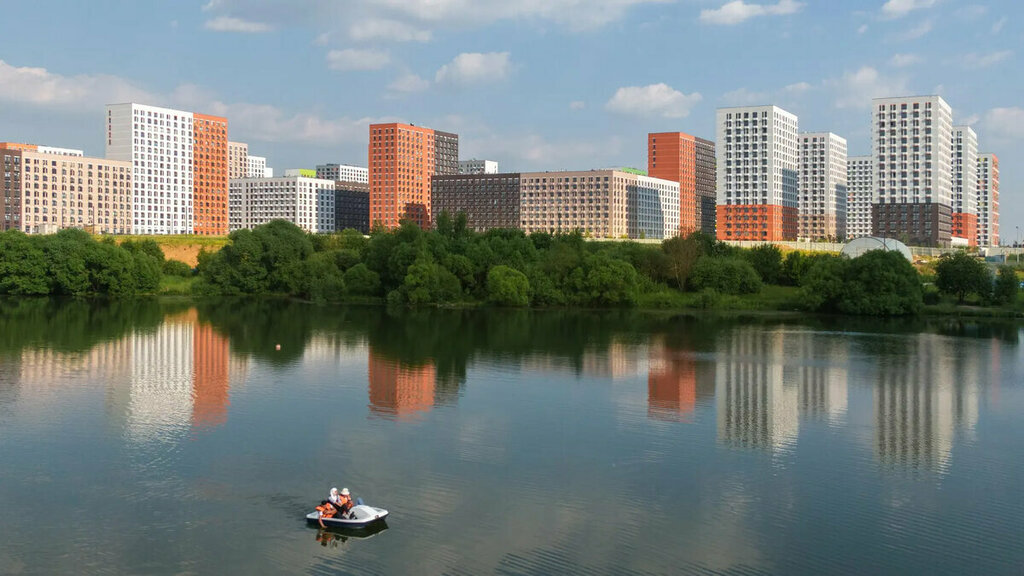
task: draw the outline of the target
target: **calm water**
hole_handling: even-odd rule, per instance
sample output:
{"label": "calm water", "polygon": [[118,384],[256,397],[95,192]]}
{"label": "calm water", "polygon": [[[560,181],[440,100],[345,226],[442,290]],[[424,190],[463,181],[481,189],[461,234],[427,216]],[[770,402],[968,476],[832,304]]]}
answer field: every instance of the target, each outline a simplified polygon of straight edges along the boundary
{"label": "calm water", "polygon": [[[0,303],[0,573],[189,574],[231,573],[476,574],[825,574],[1024,574],[1024,352],[1018,325],[830,320],[704,319],[632,313],[427,312],[390,315],[380,309],[322,308],[282,302],[193,305],[153,302],[115,305],[24,301]],[[367,538],[340,538],[305,526],[303,515],[334,486],[347,486],[366,501],[391,510],[388,528]]]}

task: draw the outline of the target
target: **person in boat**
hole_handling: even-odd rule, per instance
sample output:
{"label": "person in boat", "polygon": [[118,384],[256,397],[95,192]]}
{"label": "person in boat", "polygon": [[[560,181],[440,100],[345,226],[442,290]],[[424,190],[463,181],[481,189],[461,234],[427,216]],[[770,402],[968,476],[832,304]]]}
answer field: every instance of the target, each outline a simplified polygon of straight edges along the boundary
{"label": "person in boat", "polygon": [[340,493],[338,492],[337,488],[332,488],[329,497],[329,502],[340,512],[342,516],[346,516],[354,505],[350,495],[349,489],[347,487],[342,489]]}
{"label": "person in boat", "polygon": [[331,502],[327,501],[322,501],[321,505],[317,506],[316,509],[319,513],[318,520],[321,528],[325,528],[325,525],[323,521],[324,518],[331,518],[335,516],[337,512],[337,510]]}

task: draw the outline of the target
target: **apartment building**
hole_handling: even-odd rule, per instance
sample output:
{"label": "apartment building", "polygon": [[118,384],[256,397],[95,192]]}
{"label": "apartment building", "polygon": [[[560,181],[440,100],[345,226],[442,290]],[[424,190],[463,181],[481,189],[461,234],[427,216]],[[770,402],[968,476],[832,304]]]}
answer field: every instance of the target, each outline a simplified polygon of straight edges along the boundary
{"label": "apartment building", "polygon": [[528,234],[535,232],[568,232],[579,230],[594,237],[609,238],[627,237],[627,198],[631,187],[635,187],[637,175],[615,170],[596,170],[592,171],[540,172],[520,174],[521,190],[520,227]]}
{"label": "apartment building", "polygon": [[435,175],[453,175],[458,173],[458,135],[403,123],[370,124],[368,154],[370,197],[370,214],[371,226],[380,225],[390,229],[398,226],[403,219],[410,219],[424,229],[429,227],[432,212],[431,177]]}
{"label": "apartment building", "polygon": [[798,117],[778,107],[769,105],[717,109],[717,201],[716,224],[717,237],[721,240],[773,241],[780,240],[796,240],[798,233]]}
{"label": "apartment building", "polygon": [[359,182],[335,181],[335,229],[339,231],[350,228],[358,230],[364,234],[368,234],[370,230],[369,209],[369,183]]}
{"label": "apartment building", "polygon": [[440,212],[447,212],[453,216],[461,212],[466,215],[468,228],[481,232],[497,228],[518,228],[520,223],[521,190],[520,185],[520,173],[477,173],[457,175],[437,175],[432,177],[432,217],[435,221]]}
{"label": "apartment building", "polygon": [[258,156],[247,155],[246,160],[246,175],[243,177],[252,178],[273,178],[273,169],[268,167],[267,166],[267,158]]}
{"label": "apartment building", "polygon": [[901,239],[910,244],[929,246],[942,246],[950,244],[952,232],[952,112],[950,106],[938,95],[873,99],[873,155],[876,162],[873,179],[876,190],[873,208],[873,235]]}
{"label": "apartment building", "polygon": [[648,133],[648,176],[677,182],[680,186],[680,196],[679,233],[685,235],[698,230],[715,235],[716,180],[715,143],[681,132]]}
{"label": "apartment building", "polygon": [[627,234],[629,238],[636,239],[642,238],[663,240],[677,236],[680,230],[680,182],[642,175],[636,175],[636,183],[627,189]]}
{"label": "apartment building", "polygon": [[874,156],[850,156],[847,162],[847,204],[846,237],[851,239],[872,236],[872,207],[874,195],[873,176]]}
{"label": "apartment building", "polygon": [[250,229],[277,219],[288,220],[304,230],[313,233],[330,233],[335,231],[335,181],[297,176],[272,178],[250,178],[230,181],[230,230]]}
{"label": "apartment building", "polygon": [[246,143],[232,142],[228,141],[228,176],[229,180],[240,179],[249,177],[248,170],[248,146]]}
{"label": "apartment building", "polygon": [[131,162],[133,169],[133,215],[132,232],[142,234],[222,234],[227,232],[227,173],[228,167],[227,122],[224,118],[134,103],[106,105],[106,158],[113,160]]}
{"label": "apartment building", "polygon": [[998,246],[1000,238],[999,227],[999,158],[994,154],[980,154],[978,160],[978,224],[977,245],[982,246]]}
{"label": "apartment building", "polygon": [[951,194],[952,208],[952,237],[966,240],[969,246],[977,246],[978,226],[978,142],[976,133],[970,126],[954,126],[953,131],[951,167],[952,171],[952,190]]}
{"label": "apartment building", "polygon": [[52,233],[64,228],[79,228],[102,234],[126,234],[132,231],[132,168],[131,163],[83,156],[81,151],[12,143],[0,143],[0,162],[3,172],[2,188],[3,218],[0,229],[5,230],[15,229],[28,233]]}
{"label": "apartment building", "polygon": [[808,241],[827,240],[836,241],[845,239],[847,235],[847,140],[831,132],[805,132],[799,136],[799,157],[800,161],[798,211],[799,222],[798,239]]}
{"label": "apartment building", "polygon": [[467,160],[459,161],[458,165],[459,171],[458,173],[462,175],[485,174],[495,174],[499,173],[499,167],[498,162],[490,160],[485,160],[471,159]]}
{"label": "apartment building", "polygon": [[368,184],[369,174],[368,168],[350,165],[333,163],[329,163],[316,166],[316,177],[321,179],[361,183]]}

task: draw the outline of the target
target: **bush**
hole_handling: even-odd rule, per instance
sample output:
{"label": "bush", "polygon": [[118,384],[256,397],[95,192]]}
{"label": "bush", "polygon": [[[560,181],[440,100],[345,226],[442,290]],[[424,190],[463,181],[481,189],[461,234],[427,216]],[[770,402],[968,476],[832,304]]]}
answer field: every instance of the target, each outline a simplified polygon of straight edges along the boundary
{"label": "bush", "polygon": [[164,275],[187,278],[193,276],[193,269],[187,264],[178,260],[168,259],[163,262],[162,271]]}
{"label": "bush", "polygon": [[1003,265],[998,268],[997,276],[993,290],[993,301],[998,304],[1004,304],[1013,303],[1016,301],[1020,287],[1020,281],[1013,266]]}
{"label": "bush", "polygon": [[520,307],[529,305],[530,284],[527,276],[521,272],[509,267],[500,265],[491,268],[488,274],[487,281],[488,301],[503,306],[516,306]]}
{"label": "bush", "polygon": [[345,271],[344,276],[344,282],[350,294],[362,296],[375,296],[379,295],[381,288],[381,282],[378,274],[367,267],[366,264],[359,263]]}
{"label": "bush", "polygon": [[837,257],[819,260],[805,275],[804,285],[801,289],[801,297],[807,308],[817,311],[862,315],[891,316],[915,314],[920,311],[923,301],[920,277],[909,261],[896,251],[869,251],[853,260]]}
{"label": "bush", "polygon": [[757,272],[747,260],[733,257],[702,257],[695,266],[690,277],[690,286],[697,291],[712,289],[723,294],[750,294],[759,292],[762,287],[762,282]]}
{"label": "bush", "polygon": [[775,244],[763,244],[748,250],[744,251],[743,256],[754,268],[764,283],[771,284],[778,284],[783,275],[783,263],[780,249]]}
{"label": "bush", "polygon": [[968,295],[975,294],[982,299],[987,299],[991,296],[992,286],[992,276],[987,266],[976,258],[962,251],[952,254],[943,254],[935,268],[936,276],[935,283],[940,291],[956,296],[959,304],[964,303]]}

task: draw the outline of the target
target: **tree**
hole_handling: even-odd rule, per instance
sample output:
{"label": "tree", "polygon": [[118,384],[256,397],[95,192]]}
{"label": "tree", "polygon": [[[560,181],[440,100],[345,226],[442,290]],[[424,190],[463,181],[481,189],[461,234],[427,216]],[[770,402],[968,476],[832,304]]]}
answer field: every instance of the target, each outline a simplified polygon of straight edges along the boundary
{"label": "tree", "polygon": [[519,271],[504,265],[499,265],[490,269],[487,280],[488,301],[503,306],[514,306],[521,307],[529,304],[530,283],[526,275]]}
{"label": "tree", "polygon": [[849,261],[845,266],[843,295],[838,307],[839,311],[848,314],[883,316],[909,315],[918,313],[923,305],[923,296],[920,276],[911,263],[897,251],[873,250]]}
{"label": "tree", "polygon": [[47,273],[44,253],[34,240],[17,229],[0,233],[0,294],[23,295],[43,295],[51,293],[50,278]]}
{"label": "tree", "polygon": [[697,291],[712,289],[720,293],[730,294],[758,293],[762,287],[761,277],[746,259],[731,257],[703,257],[695,264],[690,280],[690,287]]}
{"label": "tree", "polygon": [[344,276],[344,282],[349,293],[361,296],[375,296],[379,295],[381,288],[380,276],[375,272],[371,270],[363,263],[359,263],[345,271]]}
{"label": "tree", "polygon": [[662,249],[667,257],[666,267],[668,274],[674,281],[677,287],[681,290],[686,289],[687,281],[694,267],[704,252],[701,238],[693,235],[687,238],[674,237],[662,242]]}
{"label": "tree", "polygon": [[636,271],[632,265],[625,261],[612,259],[604,254],[592,257],[588,262],[588,269],[585,282],[586,290],[589,296],[589,304],[619,306],[635,304],[638,296],[638,280]]}
{"label": "tree", "polygon": [[751,264],[758,273],[763,281],[768,284],[778,284],[783,274],[783,268],[782,255],[780,250],[775,244],[762,244],[744,252],[744,256]]}
{"label": "tree", "polygon": [[987,298],[991,294],[992,286],[992,276],[985,264],[964,252],[960,251],[952,254],[944,254],[935,268],[936,274],[935,284],[942,292],[956,296],[959,304],[963,304],[969,294],[976,294],[982,298]]}
{"label": "tree", "polygon": [[1003,304],[1014,303],[1017,298],[1020,286],[1020,280],[1017,275],[1014,267],[1007,265],[1003,265],[998,267],[998,272],[993,291],[993,300],[999,304]]}

